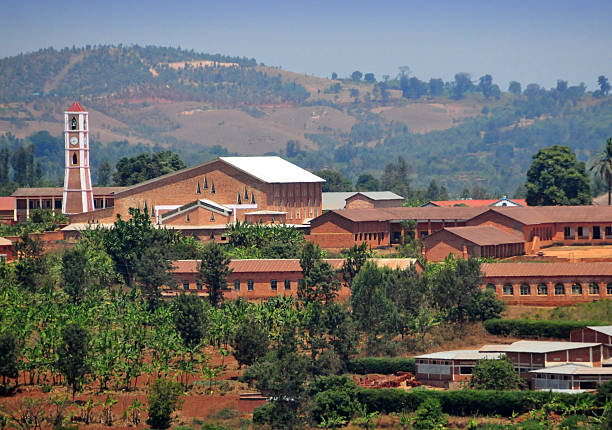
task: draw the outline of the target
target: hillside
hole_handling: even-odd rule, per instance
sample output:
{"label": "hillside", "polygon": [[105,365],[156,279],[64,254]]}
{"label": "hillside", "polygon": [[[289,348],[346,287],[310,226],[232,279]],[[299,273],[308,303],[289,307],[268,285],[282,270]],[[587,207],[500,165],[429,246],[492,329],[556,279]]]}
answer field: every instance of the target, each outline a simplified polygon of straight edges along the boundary
{"label": "hillside", "polygon": [[[577,150],[579,158],[586,160],[600,147],[612,128],[612,106],[607,97],[595,99],[580,86],[546,90],[530,84],[521,95],[499,92],[493,97],[479,86],[473,85],[460,97],[456,96],[457,82],[439,82],[436,92],[431,79],[429,83],[413,78],[392,79],[384,82],[344,79],[332,80],[264,66],[251,59],[199,53],[172,48],[127,46],[98,46],[58,50],[47,49],[0,60],[0,131],[23,139],[45,129],[53,136],[61,136],[63,110],[76,98],[90,111],[91,137],[102,148],[91,156],[94,169],[105,159],[114,162],[117,158],[134,151],[170,148],[179,151],[190,165],[221,153],[256,154],[274,153],[282,154],[310,169],[326,167],[338,169],[353,180],[364,171],[379,175],[386,164],[402,156],[411,164],[414,187],[424,188],[432,178],[456,195],[465,187],[481,186],[493,194],[513,194],[523,179],[532,155],[540,148],[554,144],[566,144]],[[61,171],[60,167],[47,170],[48,179],[55,180],[52,172]],[[298,142],[288,155],[286,150],[288,141]]]}

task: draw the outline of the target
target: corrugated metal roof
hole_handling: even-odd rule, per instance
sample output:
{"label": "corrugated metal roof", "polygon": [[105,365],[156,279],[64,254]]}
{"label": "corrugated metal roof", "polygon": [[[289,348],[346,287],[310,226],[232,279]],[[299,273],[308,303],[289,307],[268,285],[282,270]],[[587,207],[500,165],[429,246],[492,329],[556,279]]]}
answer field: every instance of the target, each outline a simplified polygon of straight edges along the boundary
{"label": "corrugated metal roof", "polygon": [[540,369],[530,371],[530,373],[549,374],[576,375],[612,375],[612,367],[593,367],[585,365],[577,364],[564,364],[556,366],[551,366]]}
{"label": "corrugated metal roof", "polygon": [[11,211],[15,209],[15,198],[13,197],[0,197],[0,210],[5,211]]}
{"label": "corrugated metal roof", "polygon": [[532,341],[522,340],[513,343],[510,345],[504,345],[500,352],[515,352],[538,353],[544,353],[591,347],[602,345],[598,343],[568,342],[542,341]]}
{"label": "corrugated metal roof", "polygon": [[457,359],[470,360],[493,359],[498,359],[504,354],[498,353],[483,353],[476,350],[453,350],[449,351],[444,351],[432,353],[416,356],[413,358],[420,359],[434,359],[453,360]]}
{"label": "corrugated metal roof", "polygon": [[500,352],[505,351],[505,349],[510,345],[508,344],[490,344],[482,346],[479,350],[481,352]]}
{"label": "corrugated metal roof", "polygon": [[503,277],[548,277],[571,276],[608,276],[612,279],[612,262],[560,262],[556,263],[544,262],[540,263],[528,262],[521,262],[517,263],[486,263],[482,264],[481,269],[484,278]]}
{"label": "corrugated metal roof", "polygon": [[220,157],[221,160],[267,183],[312,183],[325,182],[325,180],[292,163],[277,156],[257,156],[255,157]]}
{"label": "corrugated metal roof", "polygon": [[612,325],[607,325],[609,326],[587,326],[587,328],[588,328],[606,335],[611,336],[612,336]]}
{"label": "corrugated metal roof", "polygon": [[[63,188],[59,187],[35,187],[31,188],[19,188],[10,196],[15,197],[62,197],[63,193]],[[93,193],[95,197],[114,194],[124,190],[127,187],[93,187]]]}
{"label": "corrugated metal roof", "polygon": [[[481,225],[479,226],[473,226],[451,227],[444,228],[442,231],[447,231],[453,234],[480,246],[508,244],[524,243],[524,238],[518,235],[509,233],[505,231],[489,225]],[[439,233],[438,231],[430,236],[431,237]]]}

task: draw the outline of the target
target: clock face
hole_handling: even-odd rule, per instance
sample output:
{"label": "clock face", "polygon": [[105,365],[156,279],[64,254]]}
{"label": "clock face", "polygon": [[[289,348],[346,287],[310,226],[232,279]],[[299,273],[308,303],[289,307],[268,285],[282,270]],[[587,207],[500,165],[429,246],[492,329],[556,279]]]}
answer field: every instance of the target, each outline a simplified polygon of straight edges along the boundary
{"label": "clock face", "polygon": [[77,145],[78,143],[78,138],[76,137],[71,137],[70,140],[70,144],[73,145]]}

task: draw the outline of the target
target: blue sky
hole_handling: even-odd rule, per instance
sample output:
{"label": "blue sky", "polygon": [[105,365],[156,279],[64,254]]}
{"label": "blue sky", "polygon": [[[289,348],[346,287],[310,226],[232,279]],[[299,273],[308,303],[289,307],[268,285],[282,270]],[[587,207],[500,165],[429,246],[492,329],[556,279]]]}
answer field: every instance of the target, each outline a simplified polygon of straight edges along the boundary
{"label": "blue sky", "polygon": [[326,1],[167,1],[147,0],[60,2],[52,0],[0,0],[0,58],[51,46],[58,48],[75,45],[132,43],[177,46],[204,52],[253,57],[262,62],[289,70],[328,77],[334,71],[346,77],[353,71],[372,72],[378,77],[397,74],[399,66],[409,66],[413,74],[423,80],[437,76],[450,81],[456,72],[469,72],[474,79],[488,72],[505,90],[509,80],[517,80],[524,85],[534,82],[551,88],[560,77],[574,84],[585,82],[589,88],[594,88],[597,76],[603,74],[612,79],[612,1],[469,1]]}

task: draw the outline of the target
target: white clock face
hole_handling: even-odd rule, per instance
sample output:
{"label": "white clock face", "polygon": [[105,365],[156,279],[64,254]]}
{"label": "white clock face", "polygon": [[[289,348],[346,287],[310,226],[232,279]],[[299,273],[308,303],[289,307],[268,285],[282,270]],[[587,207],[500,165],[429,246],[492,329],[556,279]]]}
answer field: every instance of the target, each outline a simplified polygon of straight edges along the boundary
{"label": "white clock face", "polygon": [[71,137],[70,140],[70,144],[73,145],[77,145],[78,143],[78,138],[76,137]]}

